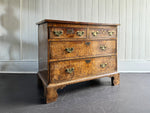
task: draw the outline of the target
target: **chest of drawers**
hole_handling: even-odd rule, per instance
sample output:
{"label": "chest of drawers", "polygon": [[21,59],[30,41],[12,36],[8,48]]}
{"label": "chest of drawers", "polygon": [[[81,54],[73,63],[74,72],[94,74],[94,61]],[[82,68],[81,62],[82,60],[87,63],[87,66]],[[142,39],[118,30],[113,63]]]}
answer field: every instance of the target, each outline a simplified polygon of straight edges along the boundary
{"label": "chest of drawers", "polygon": [[113,85],[118,85],[120,82],[119,74],[117,71],[117,24],[102,24],[98,23],[76,22],[69,21],[49,20],[44,20],[38,23],[38,33],[39,51],[38,55],[39,61],[39,66],[38,79],[39,85],[42,84],[44,88],[44,94],[46,98],[46,103],[52,102],[56,100],[58,96],[57,89],[65,87],[67,85],[86,81],[100,78],[105,77],[110,77]]}

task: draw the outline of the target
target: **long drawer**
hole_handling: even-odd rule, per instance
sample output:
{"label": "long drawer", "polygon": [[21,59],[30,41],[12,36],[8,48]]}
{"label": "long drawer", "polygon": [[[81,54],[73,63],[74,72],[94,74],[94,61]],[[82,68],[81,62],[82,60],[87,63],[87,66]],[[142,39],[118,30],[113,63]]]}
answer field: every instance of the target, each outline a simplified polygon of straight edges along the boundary
{"label": "long drawer", "polygon": [[59,42],[50,42],[50,57],[51,59],[68,58],[80,57],[87,56],[89,56],[104,55],[116,53],[117,49],[116,51],[116,40],[106,40],[104,41],[75,41]]}
{"label": "long drawer", "polygon": [[96,58],[84,59],[72,60],[68,61],[52,62],[50,64],[50,78],[51,83],[56,83],[60,82],[67,81],[80,78],[83,77],[99,75],[108,73],[112,73],[117,71],[117,60],[116,56],[109,56],[107,57],[102,57]]}

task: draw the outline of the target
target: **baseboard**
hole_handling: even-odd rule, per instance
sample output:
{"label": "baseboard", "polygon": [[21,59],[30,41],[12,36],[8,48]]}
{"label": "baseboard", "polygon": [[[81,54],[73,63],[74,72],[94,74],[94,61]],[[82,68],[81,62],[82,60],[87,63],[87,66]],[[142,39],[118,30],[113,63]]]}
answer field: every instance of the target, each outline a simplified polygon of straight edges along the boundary
{"label": "baseboard", "polygon": [[38,62],[36,61],[0,61],[0,73],[37,73],[38,71]]}
{"label": "baseboard", "polygon": [[[37,73],[38,71],[38,62],[36,61],[0,61],[0,73]],[[118,71],[121,73],[150,73],[150,61],[147,61],[140,60],[136,61],[119,61],[118,64]]]}
{"label": "baseboard", "polygon": [[1,74],[9,73],[14,74],[37,74],[37,72],[35,71],[28,71],[30,72],[24,71],[17,71],[19,72],[13,71],[0,71]]}
{"label": "baseboard", "polygon": [[119,61],[118,64],[118,71],[121,73],[150,73],[150,61],[142,60],[138,60],[134,61]]}

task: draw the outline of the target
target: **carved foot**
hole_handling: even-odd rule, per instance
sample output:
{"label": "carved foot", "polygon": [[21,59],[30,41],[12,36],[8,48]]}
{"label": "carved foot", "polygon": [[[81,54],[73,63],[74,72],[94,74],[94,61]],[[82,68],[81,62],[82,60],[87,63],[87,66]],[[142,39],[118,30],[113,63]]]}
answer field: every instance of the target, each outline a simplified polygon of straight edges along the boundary
{"label": "carved foot", "polygon": [[48,103],[56,101],[58,96],[57,91],[58,88],[56,87],[47,87],[46,91],[47,90],[45,93],[47,94],[45,94],[46,96],[46,103]]}
{"label": "carved foot", "polygon": [[53,102],[57,100],[58,96],[58,95],[57,91],[60,87],[61,89],[66,86],[52,86],[50,85],[46,88],[43,89],[46,91],[44,91],[46,99],[46,103],[48,103]]}
{"label": "carved foot", "polygon": [[113,86],[121,84],[120,83],[120,74],[118,74],[120,73],[116,74],[111,77],[111,81]]}

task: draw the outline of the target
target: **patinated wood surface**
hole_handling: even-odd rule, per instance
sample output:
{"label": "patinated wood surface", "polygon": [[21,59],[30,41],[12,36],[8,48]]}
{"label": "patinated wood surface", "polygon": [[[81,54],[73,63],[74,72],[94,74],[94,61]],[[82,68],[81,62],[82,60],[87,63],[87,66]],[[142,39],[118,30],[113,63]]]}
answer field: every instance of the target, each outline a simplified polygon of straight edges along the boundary
{"label": "patinated wood surface", "polygon": [[101,26],[117,26],[121,24],[113,24],[99,23],[85,22],[69,21],[61,20],[56,20],[46,19],[44,20],[43,20],[37,23],[37,25],[43,24],[46,23],[55,23],[68,24],[81,25],[88,25]]}
{"label": "patinated wood surface", "polygon": [[117,24],[104,24],[94,23],[66,21],[50,20],[45,20],[38,23],[39,29],[39,73],[38,71],[39,80],[38,80],[41,85],[40,80],[41,80],[44,87],[44,92],[46,99],[46,103],[52,102],[56,100],[58,96],[57,89],[65,87],[67,85],[76,83],[95,79],[105,77],[110,77],[112,81],[112,85],[118,85],[120,82],[119,74],[117,71]]}
{"label": "patinated wood surface", "polygon": [[80,28],[66,27],[52,27],[52,29],[51,27],[49,32],[50,34],[50,38],[87,38],[87,29],[85,28]]}
{"label": "patinated wood surface", "polygon": [[49,73],[48,75],[49,71],[48,66],[49,66],[47,62],[48,60],[48,52],[47,50],[48,48],[47,35],[48,37],[47,33],[48,35],[47,28],[47,24],[42,24],[44,25],[39,25],[38,30],[38,64],[39,72],[37,73],[41,73],[42,76],[48,84],[49,80]]}
{"label": "patinated wood surface", "polygon": [[[100,41],[71,41],[55,42],[50,42],[50,55],[51,53],[50,58],[53,59],[66,58],[70,58],[80,57],[87,56],[85,57],[92,56],[103,55],[112,54],[117,52],[116,47],[116,40],[106,40],[102,41],[98,40]],[[72,51],[68,52],[67,49],[72,49]]]}
{"label": "patinated wood surface", "polygon": [[[54,83],[68,81],[81,78],[81,77],[92,76],[100,75],[108,73],[112,73],[117,71],[116,56],[110,56],[108,57],[103,57],[95,58],[83,59],[73,60],[58,62],[54,62],[50,63],[50,67],[51,71],[50,73],[51,77],[51,83]],[[73,69],[71,73],[67,72],[67,69]]]}
{"label": "patinated wood surface", "polygon": [[93,28],[90,28],[90,38],[100,38],[107,37],[112,38],[116,38],[117,34],[117,32],[116,34],[117,28],[116,27],[112,27],[106,26],[108,27],[103,27],[95,28],[97,27]]}

